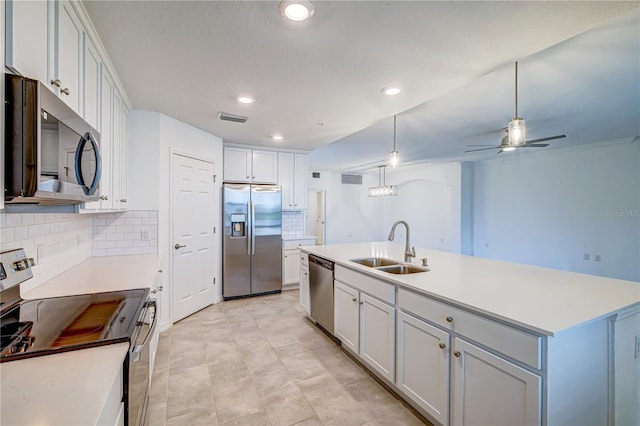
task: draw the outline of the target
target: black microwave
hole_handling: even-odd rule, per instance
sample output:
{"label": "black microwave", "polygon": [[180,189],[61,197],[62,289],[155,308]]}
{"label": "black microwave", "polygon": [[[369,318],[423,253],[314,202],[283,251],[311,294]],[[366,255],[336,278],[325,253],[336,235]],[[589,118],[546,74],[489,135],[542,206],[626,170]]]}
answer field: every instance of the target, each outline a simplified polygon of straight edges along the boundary
{"label": "black microwave", "polygon": [[98,132],[44,85],[38,81],[17,75],[5,74],[5,203],[52,205],[75,204],[98,200],[100,196],[99,184],[101,173],[100,139]]}

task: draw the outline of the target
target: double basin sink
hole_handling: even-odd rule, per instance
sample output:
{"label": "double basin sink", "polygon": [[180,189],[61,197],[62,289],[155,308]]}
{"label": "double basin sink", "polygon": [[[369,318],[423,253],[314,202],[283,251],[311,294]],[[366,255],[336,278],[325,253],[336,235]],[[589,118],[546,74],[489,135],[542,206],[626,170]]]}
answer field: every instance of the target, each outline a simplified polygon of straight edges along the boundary
{"label": "double basin sink", "polygon": [[349,259],[350,261],[388,273],[395,274],[408,274],[428,272],[429,268],[404,263],[389,259],[380,257],[368,257],[364,258]]}

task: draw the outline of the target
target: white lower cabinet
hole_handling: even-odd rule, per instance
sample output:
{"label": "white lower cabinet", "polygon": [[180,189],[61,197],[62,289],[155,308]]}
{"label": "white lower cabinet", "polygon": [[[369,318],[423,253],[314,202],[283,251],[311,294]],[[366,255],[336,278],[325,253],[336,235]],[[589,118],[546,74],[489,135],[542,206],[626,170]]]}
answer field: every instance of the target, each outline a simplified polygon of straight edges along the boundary
{"label": "white lower cabinet", "polygon": [[342,345],[357,354],[359,351],[359,297],[360,295],[358,290],[336,281],[334,283],[334,335],[341,341]]}
{"label": "white lower cabinet", "polygon": [[454,338],[452,348],[453,357],[452,379],[453,385],[451,422],[455,425],[541,425],[541,377],[459,338]]}
{"label": "white lower cabinet", "polygon": [[310,314],[309,286],[309,274],[308,259],[306,254],[302,253],[300,255],[301,260],[300,265],[300,279],[299,302],[303,308],[305,313],[308,315]]}
{"label": "white lower cabinet", "polygon": [[395,363],[395,308],[392,306],[380,301],[365,293],[360,293],[360,355],[364,361],[372,367],[384,378],[392,382],[394,381]]}
{"label": "white lower cabinet", "polygon": [[300,238],[298,239],[288,239],[282,241],[282,284],[283,290],[292,289],[298,287],[300,280],[300,269],[301,261],[299,248],[302,246],[315,245],[317,240],[314,238]]}
{"label": "white lower cabinet", "polygon": [[375,298],[370,295],[339,281],[334,281],[334,334],[340,340],[343,346],[354,353],[376,373],[381,377],[393,383],[395,376],[395,307]]}
{"label": "white lower cabinet", "polygon": [[443,425],[449,425],[449,363],[450,355],[449,348],[450,334],[435,327],[402,311],[397,312],[397,368],[396,385],[403,394]]}

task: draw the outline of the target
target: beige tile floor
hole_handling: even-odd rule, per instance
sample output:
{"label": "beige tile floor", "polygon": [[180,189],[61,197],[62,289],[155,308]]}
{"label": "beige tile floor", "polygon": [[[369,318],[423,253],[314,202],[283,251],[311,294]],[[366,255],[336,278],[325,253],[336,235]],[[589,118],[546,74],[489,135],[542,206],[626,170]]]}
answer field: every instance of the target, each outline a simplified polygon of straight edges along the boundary
{"label": "beige tile floor", "polygon": [[407,425],[425,424],[407,406],[385,389],[342,351],[337,344],[302,316],[297,291],[288,291],[281,294],[227,301],[207,308],[183,320],[161,334],[151,386],[149,408],[149,425]]}

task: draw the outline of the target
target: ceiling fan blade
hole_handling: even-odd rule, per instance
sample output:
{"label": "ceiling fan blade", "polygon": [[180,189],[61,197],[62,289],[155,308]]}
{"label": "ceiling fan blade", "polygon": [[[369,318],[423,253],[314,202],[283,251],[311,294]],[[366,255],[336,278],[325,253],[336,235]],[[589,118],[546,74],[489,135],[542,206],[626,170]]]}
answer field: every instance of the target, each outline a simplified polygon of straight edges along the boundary
{"label": "ceiling fan blade", "polygon": [[466,146],[473,147],[480,146],[489,147],[489,146],[493,147],[496,145],[482,144],[470,144]]}
{"label": "ceiling fan blade", "polygon": [[558,139],[566,138],[566,135],[562,134],[564,135],[559,135],[548,137],[537,139],[531,140],[526,142],[527,145],[531,143],[541,142],[553,140]]}
{"label": "ceiling fan blade", "polygon": [[469,150],[465,151],[465,153],[480,151],[488,150],[493,149],[498,149],[501,147],[497,146],[491,146],[493,147],[484,148]]}
{"label": "ceiling fan blade", "polygon": [[503,152],[505,152],[503,151],[505,150],[501,149],[495,154],[499,154]]}
{"label": "ceiling fan blade", "polygon": [[545,147],[549,145],[550,144],[536,144],[526,143],[525,145],[521,146],[522,148],[533,147]]}

